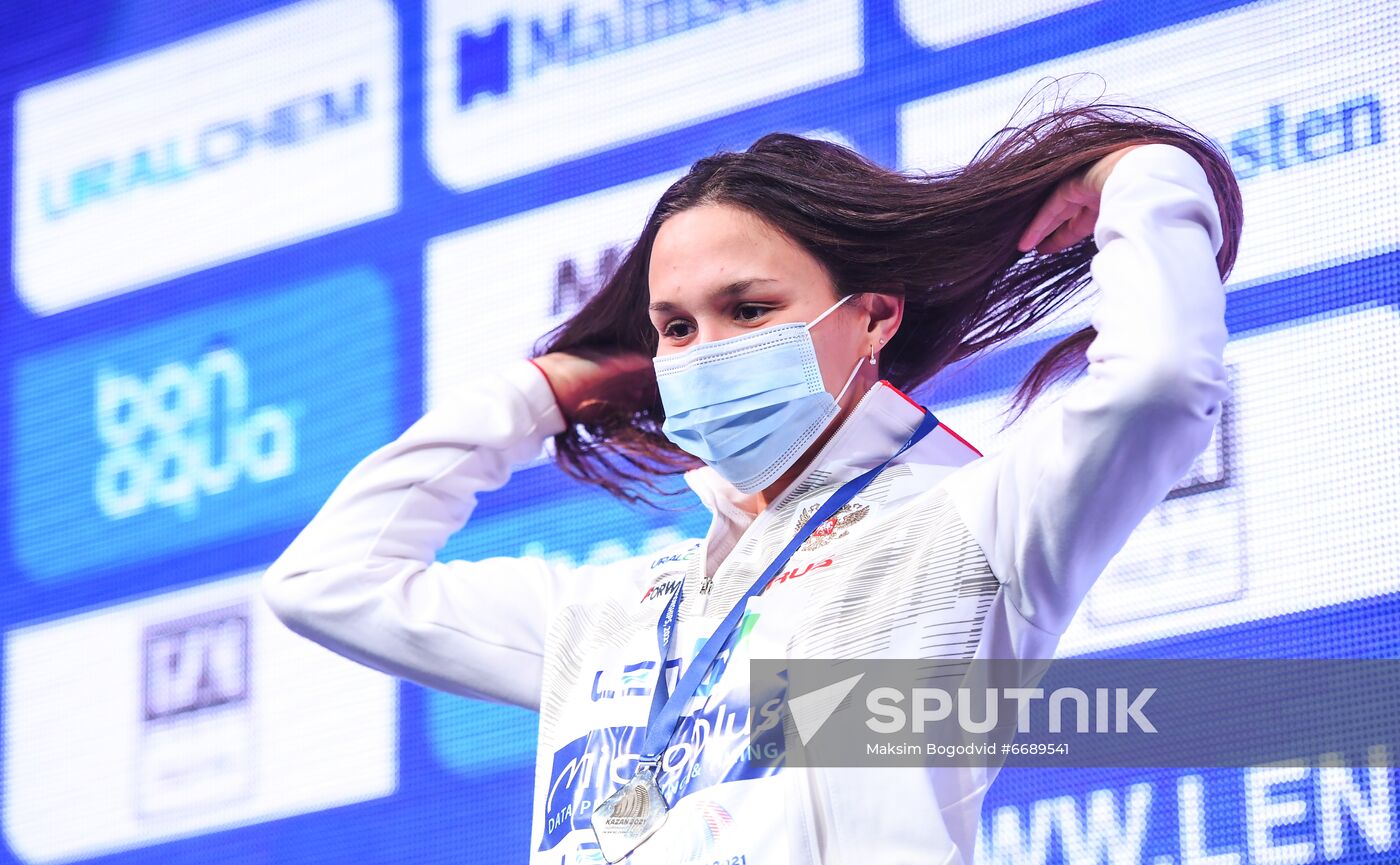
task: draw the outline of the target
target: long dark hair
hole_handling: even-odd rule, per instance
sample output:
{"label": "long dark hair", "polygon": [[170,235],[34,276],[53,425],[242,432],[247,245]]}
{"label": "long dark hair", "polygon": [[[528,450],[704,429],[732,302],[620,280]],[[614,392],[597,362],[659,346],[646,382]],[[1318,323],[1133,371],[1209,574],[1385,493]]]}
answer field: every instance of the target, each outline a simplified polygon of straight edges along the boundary
{"label": "long dark hair", "polygon": [[[700,159],[662,195],[635,243],[595,297],[543,341],[544,351],[655,354],[659,338],[647,315],[649,254],[660,225],[671,215],[702,204],[719,203],[745,208],[784,232],[824,265],[840,295],[875,291],[905,298],[904,322],[880,354],[881,376],[903,390],[913,390],[950,364],[972,357],[1022,332],[1061,309],[1089,280],[1089,264],[1096,251],[1092,236],[1058,252],[1037,256],[1023,254],[1016,246],[1020,235],[1057,183],[1128,144],[1163,142],[1183,148],[1202,165],[1213,189],[1225,239],[1216,261],[1223,280],[1234,264],[1242,225],[1241,194],[1226,156],[1211,140],[1160,112],[1124,105],[1092,103],[1056,108],[1020,126],[1008,125],[984,144],[967,166],[937,173],[891,171],[838,144],[782,133],[767,134],[743,152],[723,152]],[[630,405],[597,401],[580,408],[571,427],[554,438],[559,465],[569,474],[632,502],[648,500],[642,491],[661,492],[657,479],[699,464],[661,435],[664,410],[654,387],[638,392]],[[1088,326],[1058,341],[1027,373],[1012,400],[1020,415],[1046,386],[1086,368],[1085,351],[1097,332]]]}

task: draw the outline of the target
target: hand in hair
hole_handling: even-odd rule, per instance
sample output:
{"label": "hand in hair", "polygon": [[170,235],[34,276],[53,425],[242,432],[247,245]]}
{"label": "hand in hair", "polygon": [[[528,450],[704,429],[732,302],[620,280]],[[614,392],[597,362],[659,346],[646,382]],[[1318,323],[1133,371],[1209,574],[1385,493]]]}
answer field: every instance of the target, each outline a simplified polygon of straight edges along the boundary
{"label": "hand in hair", "polygon": [[532,360],[548,381],[561,411],[567,421],[574,422],[592,405],[610,404],[617,406],[636,405],[642,396],[655,388],[654,366],[651,358],[640,354],[607,354],[600,352],[551,352]]}
{"label": "hand in hair", "polygon": [[1057,185],[1018,240],[1018,248],[1023,251],[1034,249],[1043,254],[1056,252],[1069,247],[1092,234],[1098,216],[1100,196],[1105,182],[1113,168],[1124,155],[1142,145],[1138,144],[1121,148],[1099,159],[1082,171],[1078,172]]}

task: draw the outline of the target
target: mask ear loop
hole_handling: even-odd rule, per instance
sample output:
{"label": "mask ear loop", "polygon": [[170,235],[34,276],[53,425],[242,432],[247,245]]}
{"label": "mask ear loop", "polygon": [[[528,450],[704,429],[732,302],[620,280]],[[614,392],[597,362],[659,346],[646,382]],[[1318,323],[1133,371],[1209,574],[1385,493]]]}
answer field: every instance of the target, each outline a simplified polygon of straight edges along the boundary
{"label": "mask ear loop", "polygon": [[852,297],[856,296],[854,293],[843,297],[805,326],[809,331],[830,314]]}
{"label": "mask ear loop", "polygon": [[848,390],[864,364],[864,358],[859,358],[847,380],[835,398],[835,402],[839,404],[847,390]]}
{"label": "mask ear loop", "polygon": [[[857,376],[864,363],[864,359],[858,359],[847,380],[835,398],[835,402],[839,403]],[[851,294],[843,297],[807,325],[808,331],[845,302],[856,294]],[[869,361],[871,365],[876,365],[876,348],[872,346]]]}

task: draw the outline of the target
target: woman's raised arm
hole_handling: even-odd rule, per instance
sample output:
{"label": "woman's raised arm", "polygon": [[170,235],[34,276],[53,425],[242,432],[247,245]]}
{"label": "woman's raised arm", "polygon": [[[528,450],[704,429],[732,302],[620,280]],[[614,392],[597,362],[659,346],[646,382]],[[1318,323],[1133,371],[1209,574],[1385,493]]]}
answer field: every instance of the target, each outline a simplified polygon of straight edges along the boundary
{"label": "woman's raised arm", "polygon": [[537,456],[545,438],[562,430],[565,422],[543,374],[523,359],[460,388],[447,402],[429,411],[399,437],[370,454],[343,479],[315,517],[263,575],[263,595],[275,613],[292,630],[362,664],[445,691],[538,708],[544,633],[552,606],[559,602],[569,581],[557,567],[535,558],[494,558],[478,561],[435,562],[437,551],[468,521],[479,493],[503,486],[515,465]]}
{"label": "woman's raised arm", "polygon": [[1088,372],[1040,415],[1028,417],[1003,450],[964,466],[946,480],[946,487],[1022,617],[1040,630],[1058,634],[1066,628],[1089,587],[1142,519],[1161,501],[1208,445],[1229,392],[1222,353],[1227,340],[1224,291],[1215,256],[1223,243],[1220,216],[1206,173],[1190,154],[1175,145],[1149,144],[1122,155],[1103,184],[1093,234],[1098,250],[1091,263],[1091,276],[1101,292],[1090,318],[1097,333],[1087,350]]}

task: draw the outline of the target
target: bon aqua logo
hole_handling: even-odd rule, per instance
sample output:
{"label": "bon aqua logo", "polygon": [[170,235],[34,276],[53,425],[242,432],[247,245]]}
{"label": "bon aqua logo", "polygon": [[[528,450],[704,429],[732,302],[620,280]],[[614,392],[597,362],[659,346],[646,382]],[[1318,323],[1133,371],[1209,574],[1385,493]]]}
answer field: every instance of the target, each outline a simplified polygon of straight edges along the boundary
{"label": "bon aqua logo", "polygon": [[275,405],[249,407],[249,370],[241,354],[226,346],[215,346],[192,364],[178,361],[163,364],[146,376],[102,368],[97,374],[94,388],[96,429],[105,450],[97,465],[93,489],[99,510],[110,519],[130,518],[153,508],[176,508],[181,514],[194,515],[201,497],[226,493],[241,482],[260,483],[292,475],[297,466],[297,431],[291,410]]}

